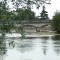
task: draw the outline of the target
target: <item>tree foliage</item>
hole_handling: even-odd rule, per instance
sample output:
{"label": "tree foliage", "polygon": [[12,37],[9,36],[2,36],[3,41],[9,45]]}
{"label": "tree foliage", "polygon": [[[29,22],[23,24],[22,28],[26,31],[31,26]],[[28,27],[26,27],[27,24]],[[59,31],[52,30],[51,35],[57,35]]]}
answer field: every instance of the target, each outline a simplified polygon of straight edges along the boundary
{"label": "tree foliage", "polygon": [[49,19],[48,14],[47,10],[46,12],[45,10],[45,6],[43,6],[43,9],[41,13],[41,19],[46,20],[44,19]]}
{"label": "tree foliage", "polygon": [[16,13],[18,13],[16,17],[16,19],[21,20],[31,20],[35,19],[35,13],[29,9],[20,9],[16,11],[18,12]]}
{"label": "tree foliage", "polygon": [[0,13],[0,28],[2,32],[3,35],[6,33],[10,32],[11,28],[12,30],[13,25],[14,25],[12,20],[14,15],[13,14],[12,12],[7,11],[6,6],[4,9],[4,5],[1,1],[0,6],[1,6]]}
{"label": "tree foliage", "polygon": [[53,29],[58,33],[60,33],[60,12],[56,12],[54,16],[53,15],[52,23]]}
{"label": "tree foliage", "polygon": [[32,8],[34,4],[38,9],[41,5],[47,4],[50,4],[50,1],[52,0],[3,0],[3,4],[4,2],[7,8],[9,6],[9,2],[13,3],[11,5],[16,9],[18,9],[20,7],[25,8],[29,8],[27,7]]}

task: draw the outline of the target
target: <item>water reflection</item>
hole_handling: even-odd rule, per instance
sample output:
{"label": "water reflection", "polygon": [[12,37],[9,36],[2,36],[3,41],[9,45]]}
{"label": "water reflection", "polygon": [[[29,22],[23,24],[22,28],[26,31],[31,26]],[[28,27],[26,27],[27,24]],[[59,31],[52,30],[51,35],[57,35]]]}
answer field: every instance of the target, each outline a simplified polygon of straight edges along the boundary
{"label": "water reflection", "polygon": [[56,35],[52,37],[52,40],[54,40],[53,45],[54,43],[54,49],[57,55],[60,55],[60,35]]}
{"label": "water reflection", "polygon": [[46,40],[50,39],[49,38],[49,36],[44,36],[42,37],[41,38],[41,39]]}
{"label": "water reflection", "polygon": [[33,44],[33,40],[29,39],[22,39],[24,40],[20,40],[20,44],[18,44],[18,48],[20,48],[20,51],[23,52],[32,50]]}
{"label": "water reflection", "polygon": [[46,55],[47,49],[46,47],[43,47],[43,51],[44,55]]}
{"label": "water reflection", "polygon": [[60,35],[54,35],[53,37],[52,35],[52,40],[60,40]]}
{"label": "water reflection", "polygon": [[13,40],[8,43],[10,48],[11,44],[12,45],[14,49],[15,45],[15,44]]}
{"label": "water reflection", "polygon": [[19,38],[21,39],[13,39],[15,40],[11,39],[7,39],[6,42],[7,40],[7,48],[10,49],[14,49],[14,48],[20,51],[21,52],[29,51],[32,50],[33,44],[33,39],[28,38],[30,39],[23,39]]}
{"label": "water reflection", "polygon": [[[4,42],[4,44],[3,43],[1,43],[1,47],[2,45],[4,46],[3,50],[2,51],[4,50],[5,52],[7,47],[7,52],[5,56],[6,58],[4,60],[48,60],[49,59],[49,60],[60,60],[60,38],[59,35],[55,35],[55,36],[42,36],[42,37],[40,36],[38,39],[37,37],[33,37],[31,38],[31,37],[27,37],[22,39],[22,38],[19,38],[17,39],[17,38],[16,39],[14,38],[14,39],[4,39],[4,40],[0,40],[1,41]],[[6,55],[8,55],[7,57]],[[5,44],[6,41],[6,44]],[[4,54],[1,54],[4,55]],[[1,49],[1,48],[0,48]],[[5,49],[4,49],[5,48]]]}
{"label": "water reflection", "polygon": [[57,55],[60,55],[60,46],[55,46],[54,49]]}
{"label": "water reflection", "polygon": [[48,41],[49,37],[48,36],[44,36],[40,38],[42,39],[42,44],[43,54],[46,55],[48,47],[47,45],[48,43],[47,39]]}

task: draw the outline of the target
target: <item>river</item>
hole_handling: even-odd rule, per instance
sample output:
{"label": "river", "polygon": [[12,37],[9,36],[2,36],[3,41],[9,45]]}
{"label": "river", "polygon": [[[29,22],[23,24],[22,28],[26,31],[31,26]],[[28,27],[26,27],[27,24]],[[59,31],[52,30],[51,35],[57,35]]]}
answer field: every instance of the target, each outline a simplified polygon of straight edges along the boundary
{"label": "river", "polygon": [[[27,34],[26,38],[19,38],[20,35],[18,34],[14,34],[13,38],[12,35],[7,35],[3,38],[4,37],[0,37],[0,60],[60,60],[60,35],[46,35],[42,36],[44,35],[40,36],[36,35],[36,36],[31,34],[30,36],[28,35]],[[8,37],[9,36],[11,37]]]}

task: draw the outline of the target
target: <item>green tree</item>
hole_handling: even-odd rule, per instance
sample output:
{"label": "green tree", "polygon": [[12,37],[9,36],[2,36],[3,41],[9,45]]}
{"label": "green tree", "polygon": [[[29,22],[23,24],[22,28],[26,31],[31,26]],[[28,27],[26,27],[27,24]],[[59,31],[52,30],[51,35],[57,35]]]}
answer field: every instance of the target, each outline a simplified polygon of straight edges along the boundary
{"label": "green tree", "polygon": [[47,10],[46,12],[45,10],[45,6],[43,6],[43,9],[41,13],[41,18],[42,20],[49,19],[48,14]]}
{"label": "green tree", "polygon": [[18,13],[16,17],[16,19],[21,20],[31,20],[35,19],[35,13],[29,9],[20,9],[16,11],[18,12],[16,13]]}
{"label": "green tree", "polygon": [[54,16],[53,15],[52,23],[53,29],[58,33],[60,33],[60,12],[56,12]]}
{"label": "green tree", "polygon": [[14,24],[12,20],[13,19],[11,15],[11,12],[6,12],[4,15],[4,12],[2,16],[1,14],[2,17],[0,21],[1,21],[1,25],[0,26],[2,28],[0,28],[2,32],[3,36],[5,33],[10,33],[12,28],[14,27]]}
{"label": "green tree", "polygon": [[12,12],[8,12],[5,6],[5,4],[1,3],[0,4],[1,7],[0,12],[0,24],[1,22],[0,27],[1,32],[2,30],[2,35],[6,35],[4,34],[10,32],[11,28],[12,30],[13,25],[14,25],[12,20],[13,18],[13,13]]}

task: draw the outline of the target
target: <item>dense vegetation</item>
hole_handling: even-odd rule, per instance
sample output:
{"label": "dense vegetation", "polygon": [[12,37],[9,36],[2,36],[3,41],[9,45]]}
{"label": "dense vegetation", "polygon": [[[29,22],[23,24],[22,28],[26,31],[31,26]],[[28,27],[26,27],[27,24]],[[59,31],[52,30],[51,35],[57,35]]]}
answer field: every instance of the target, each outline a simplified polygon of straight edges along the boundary
{"label": "dense vegetation", "polygon": [[54,29],[57,33],[60,33],[60,12],[56,12],[54,16],[53,17],[52,21],[52,25]]}
{"label": "dense vegetation", "polygon": [[29,9],[23,9],[21,8],[16,11],[17,13],[17,14],[15,18],[17,20],[34,20],[35,18],[35,13]]}

